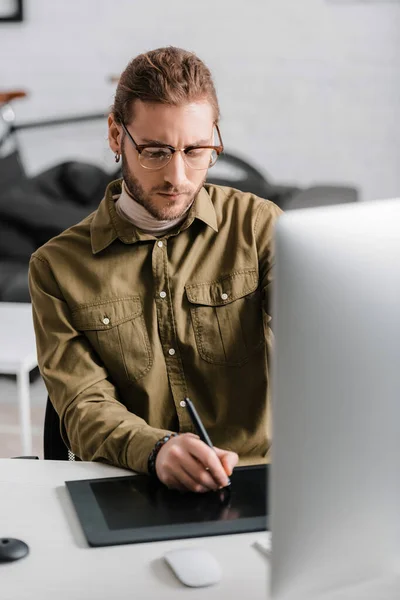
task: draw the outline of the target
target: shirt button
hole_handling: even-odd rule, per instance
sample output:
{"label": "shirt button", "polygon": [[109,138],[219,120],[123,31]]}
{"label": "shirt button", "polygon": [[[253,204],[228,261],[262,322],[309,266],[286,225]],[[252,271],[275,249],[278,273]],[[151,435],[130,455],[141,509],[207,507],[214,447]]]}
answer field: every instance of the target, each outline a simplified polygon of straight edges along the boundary
{"label": "shirt button", "polygon": [[180,405],[182,408],[186,407],[186,403],[183,399],[181,402],[180,400]]}
{"label": "shirt button", "polygon": [[162,241],[158,241],[157,243],[158,247],[161,247],[159,248],[163,247],[163,242]]}
{"label": "shirt button", "polygon": [[104,318],[103,318],[102,322],[104,323],[102,324],[108,325],[110,323],[110,319],[106,317]]}
{"label": "shirt button", "polygon": [[175,355],[175,351],[176,353],[175,349],[171,348],[168,350],[169,355],[171,356]]}
{"label": "shirt button", "polygon": [[226,293],[221,293],[221,299],[224,300],[228,299],[228,294]]}
{"label": "shirt button", "polygon": [[165,298],[167,294],[166,293],[165,291],[161,291],[160,294],[159,294],[161,298]]}

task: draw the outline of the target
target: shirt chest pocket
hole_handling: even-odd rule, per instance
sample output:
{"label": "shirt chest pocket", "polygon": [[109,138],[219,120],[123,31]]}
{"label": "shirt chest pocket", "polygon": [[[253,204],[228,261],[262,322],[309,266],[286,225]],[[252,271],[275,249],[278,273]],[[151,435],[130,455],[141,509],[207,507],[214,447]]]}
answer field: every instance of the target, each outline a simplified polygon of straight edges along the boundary
{"label": "shirt chest pocket", "polygon": [[262,306],[260,292],[258,288],[258,275],[255,269],[235,272],[216,281],[200,283],[189,283],[185,286],[187,298],[190,304],[191,318],[194,330],[198,351],[201,357],[208,362],[228,366],[240,366],[246,363],[257,350],[264,344]]}
{"label": "shirt chest pocket", "polygon": [[81,306],[73,310],[72,315],[73,324],[76,329],[84,333],[99,355],[110,374],[117,379],[125,377],[132,381],[136,381],[145,375],[151,368],[153,362],[151,349],[144,318],[140,296],[132,296],[116,300],[110,300],[93,304]]}

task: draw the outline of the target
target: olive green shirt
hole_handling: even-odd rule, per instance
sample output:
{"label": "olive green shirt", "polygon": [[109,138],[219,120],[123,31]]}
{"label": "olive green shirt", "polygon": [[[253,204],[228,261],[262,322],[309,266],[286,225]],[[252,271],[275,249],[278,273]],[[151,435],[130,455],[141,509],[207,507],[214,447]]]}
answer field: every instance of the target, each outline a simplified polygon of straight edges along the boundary
{"label": "olive green shirt", "polygon": [[115,209],[115,196],[121,193],[121,180],[110,184],[98,209],[84,220],[48,242],[32,255],[30,266],[30,284],[39,366],[50,397],[60,417],[62,436],[69,448],[83,460],[98,460],[146,473],[148,457],[155,443],[168,432],[195,432],[183,402],[187,395],[193,401],[214,445],[238,452],[242,464],[263,462],[269,459],[270,435],[269,360],[272,340],[269,303],[273,247],[273,226],[281,210],[271,202],[233,189],[206,184],[198,194],[185,220],[177,229],[158,238],[137,229],[134,225],[118,216]]}

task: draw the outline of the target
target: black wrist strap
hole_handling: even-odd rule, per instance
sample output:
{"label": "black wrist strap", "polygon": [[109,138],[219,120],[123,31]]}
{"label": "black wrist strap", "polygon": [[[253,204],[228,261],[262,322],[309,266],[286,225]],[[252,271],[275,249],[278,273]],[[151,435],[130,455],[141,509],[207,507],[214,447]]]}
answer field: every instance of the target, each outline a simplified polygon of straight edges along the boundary
{"label": "black wrist strap", "polygon": [[172,433],[168,434],[156,442],[156,443],[148,458],[148,470],[149,474],[156,477],[157,476],[156,471],[155,465],[157,456],[162,447],[167,443],[170,439],[179,435],[178,433]]}

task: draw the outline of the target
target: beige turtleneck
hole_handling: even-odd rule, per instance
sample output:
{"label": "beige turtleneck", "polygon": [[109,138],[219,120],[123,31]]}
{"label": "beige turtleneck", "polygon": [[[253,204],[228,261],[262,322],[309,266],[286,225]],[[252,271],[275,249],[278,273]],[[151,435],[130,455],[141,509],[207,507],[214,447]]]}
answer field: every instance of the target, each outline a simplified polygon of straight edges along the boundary
{"label": "beige turtleneck", "polygon": [[190,206],[187,209],[184,214],[177,218],[172,220],[162,220],[158,219],[149,213],[146,208],[137,202],[128,192],[124,180],[122,183],[122,191],[115,204],[116,211],[119,216],[128,221],[144,232],[156,236],[162,235],[175,227],[185,219]]}

